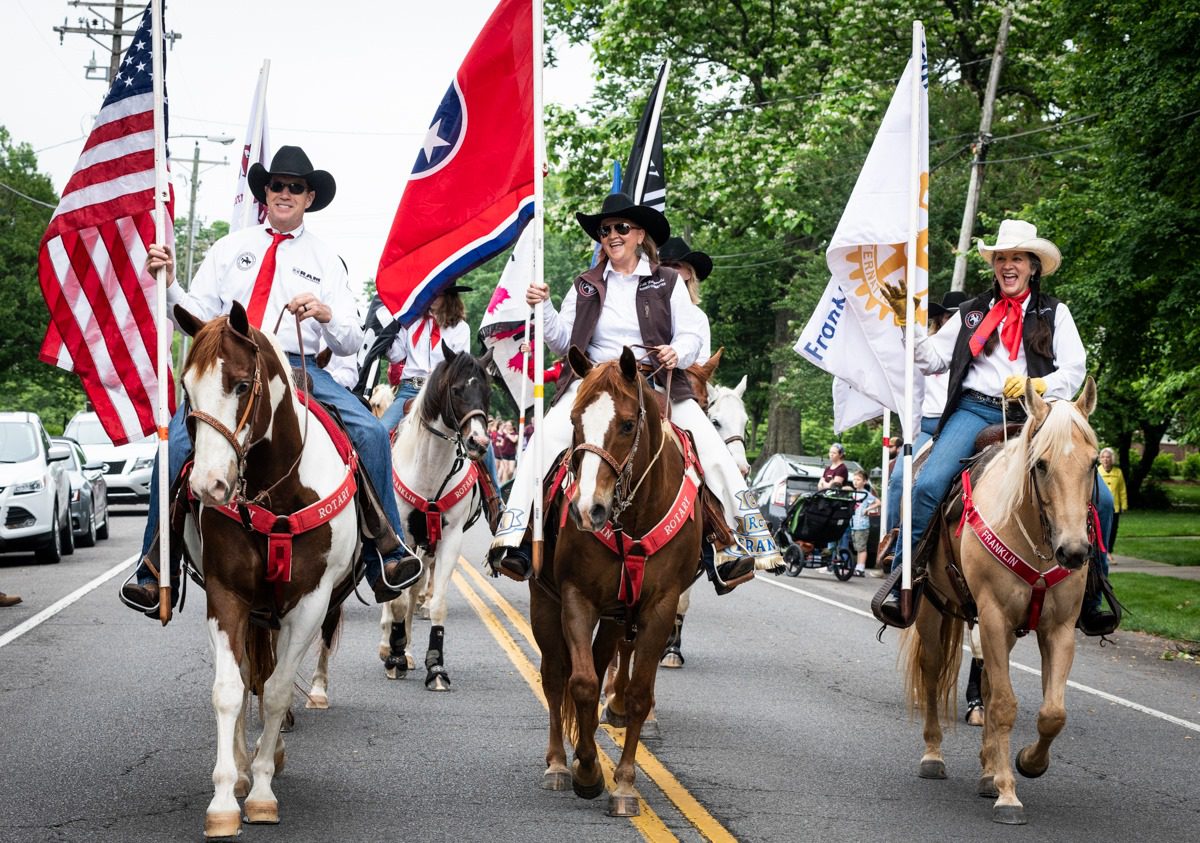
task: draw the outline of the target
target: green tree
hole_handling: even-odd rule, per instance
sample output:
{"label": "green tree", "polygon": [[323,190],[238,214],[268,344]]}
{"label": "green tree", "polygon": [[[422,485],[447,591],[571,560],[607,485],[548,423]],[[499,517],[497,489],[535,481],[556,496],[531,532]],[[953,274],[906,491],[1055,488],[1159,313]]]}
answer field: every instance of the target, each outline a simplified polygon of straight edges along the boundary
{"label": "green tree", "polygon": [[0,409],[36,411],[53,432],[60,432],[64,421],[83,406],[83,396],[76,377],[39,361],[38,352],[46,332],[49,317],[38,279],[38,256],[41,239],[58,199],[48,176],[38,171],[36,156],[28,144],[14,142],[6,129],[0,125],[0,323],[5,326],[5,341],[0,344]]}

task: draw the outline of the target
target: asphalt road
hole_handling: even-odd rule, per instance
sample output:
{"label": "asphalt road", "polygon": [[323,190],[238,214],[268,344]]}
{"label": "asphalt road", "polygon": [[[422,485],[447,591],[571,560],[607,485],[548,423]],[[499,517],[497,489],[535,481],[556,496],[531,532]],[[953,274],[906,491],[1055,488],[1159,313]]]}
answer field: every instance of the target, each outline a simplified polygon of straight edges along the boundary
{"label": "asphalt road", "polygon": [[[876,642],[877,623],[864,616],[876,579],[840,583],[816,572],[752,583],[721,599],[701,584],[684,630],[685,669],[659,673],[660,739],[648,743],[637,782],[647,809],[637,822],[605,816],[605,798],[590,802],[540,789],[547,717],[536,687],[537,655],[521,622],[528,601],[525,587],[459,571],[446,630],[446,663],[454,684],[451,693],[427,693],[419,677],[389,682],[377,657],[378,612],[353,602],[332,669],[330,711],[308,711],[297,705],[297,729],[287,737],[287,768],[276,780],[281,826],[243,826],[243,841],[416,840],[806,840],[1136,841],[1194,841],[1200,821],[1200,665],[1160,658],[1170,645],[1138,634],[1118,633],[1107,648],[1081,638],[1067,698],[1069,720],[1045,777],[1017,782],[1030,824],[1016,829],[991,823],[991,801],[975,796],[980,730],[960,724],[946,735],[947,781],[927,781],[915,775],[923,742],[902,701],[895,632]],[[141,514],[114,517],[111,539],[52,566],[36,566],[29,556],[0,556],[0,589],[24,596],[23,605],[0,611],[0,841],[199,841],[211,788],[215,733],[202,592],[193,588],[183,611],[166,629],[121,607],[114,596],[127,568],[90,591],[83,588],[136,553],[142,525]],[[1018,667],[1014,673],[1020,709],[1013,747],[1030,741],[1041,690],[1038,675]],[[76,601],[14,638],[21,625],[77,590]],[[1037,668],[1036,644],[1019,641],[1012,661]],[[485,536],[476,532],[465,555],[480,560]],[[418,622],[417,635],[423,646],[428,622]],[[312,657],[297,682],[307,686]]]}

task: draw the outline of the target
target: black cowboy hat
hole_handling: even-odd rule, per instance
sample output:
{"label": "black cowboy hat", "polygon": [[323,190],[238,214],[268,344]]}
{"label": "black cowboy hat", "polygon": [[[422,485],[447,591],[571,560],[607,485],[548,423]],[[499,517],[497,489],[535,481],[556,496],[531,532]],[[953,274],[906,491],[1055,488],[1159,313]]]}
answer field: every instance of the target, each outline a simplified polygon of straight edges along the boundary
{"label": "black cowboy hat", "polygon": [[660,261],[665,264],[676,263],[687,263],[695,270],[698,280],[703,282],[713,271],[713,262],[710,256],[700,250],[692,250],[686,242],[680,237],[670,237],[659,249]]}
{"label": "black cowboy hat", "polygon": [[259,163],[252,164],[247,174],[247,182],[254,197],[261,203],[266,203],[265,188],[273,175],[294,176],[303,178],[316,194],[308,212],[316,212],[328,206],[333,199],[336,191],[336,184],[332,175],[326,171],[314,169],[308,157],[299,146],[281,146],[273,158],[269,169],[265,168]]}
{"label": "black cowboy hat", "polygon": [[940,304],[936,302],[929,302],[928,309],[928,313],[930,317],[940,317],[951,313],[967,300],[968,296],[964,292],[958,291],[950,291],[944,295]]}
{"label": "black cowboy hat", "polygon": [[576,212],[576,219],[584,230],[593,240],[600,241],[599,228],[602,220],[609,218],[627,219],[644,229],[656,245],[661,247],[670,237],[670,224],[662,213],[646,205],[635,204],[629,196],[618,192],[606,196],[599,213],[592,215]]}
{"label": "black cowboy hat", "polygon": [[454,284],[441,291],[442,294],[456,294],[473,291],[473,287],[464,285]]}

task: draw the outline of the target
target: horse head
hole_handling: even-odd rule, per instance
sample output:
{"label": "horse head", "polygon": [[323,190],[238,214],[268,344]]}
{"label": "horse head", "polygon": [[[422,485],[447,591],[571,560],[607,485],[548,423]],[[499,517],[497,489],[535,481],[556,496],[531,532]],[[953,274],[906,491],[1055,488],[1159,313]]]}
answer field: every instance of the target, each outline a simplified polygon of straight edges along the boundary
{"label": "horse head", "polygon": [[750,471],[745,448],[745,431],[748,419],[743,397],[747,384],[747,379],[745,375],[737,385],[732,389],[709,383],[708,388],[707,414],[715,430],[724,440],[744,478]]}
{"label": "horse head", "polygon": [[639,372],[634,352],[626,346],[618,360],[595,365],[574,345],[568,353],[568,361],[581,381],[571,413],[574,434],[571,458],[577,482],[569,504],[570,514],[579,530],[587,532],[599,531],[629,503],[639,478],[648,470],[651,456],[662,443],[661,417],[652,401],[649,405],[656,411],[647,413],[648,392],[652,389]]}
{"label": "horse head", "polygon": [[395,389],[389,384],[385,384],[381,383],[376,385],[371,392],[368,402],[372,412],[377,418],[381,418],[386,410],[391,406],[395,398]]}
{"label": "horse head", "polygon": [[703,409],[707,410],[707,393],[708,387],[716,370],[720,363],[724,351],[723,346],[716,350],[708,360],[703,363],[694,363],[684,371],[697,401]]}
{"label": "horse head", "polygon": [[1097,404],[1095,382],[1089,376],[1077,400],[1047,402],[1027,383],[1028,418],[1019,441],[1024,455],[1018,468],[1025,476],[1025,493],[1032,491],[1031,501],[1040,513],[1044,540],[1052,548],[1056,562],[1073,571],[1079,568],[1089,559],[1091,548],[1089,532],[1093,520],[1090,508],[1098,461],[1098,440],[1087,420]]}
{"label": "horse head", "polygon": [[247,453],[259,442],[270,439],[276,409],[290,390],[290,370],[273,338],[251,327],[242,304],[235,302],[230,314],[204,322],[179,306],[175,308],[176,324],[194,340],[183,369],[182,380],[190,410],[187,423],[196,452],[190,478],[191,491],[206,505],[219,506],[230,502],[240,483]]}
{"label": "horse head", "polygon": [[426,395],[421,404],[421,418],[427,425],[439,420],[443,425],[462,439],[469,457],[478,460],[485,456],[490,443],[486,425],[490,405],[491,385],[488,367],[491,362],[492,350],[477,358],[468,352],[456,353],[443,342],[442,347],[444,360],[433,371],[425,388]]}

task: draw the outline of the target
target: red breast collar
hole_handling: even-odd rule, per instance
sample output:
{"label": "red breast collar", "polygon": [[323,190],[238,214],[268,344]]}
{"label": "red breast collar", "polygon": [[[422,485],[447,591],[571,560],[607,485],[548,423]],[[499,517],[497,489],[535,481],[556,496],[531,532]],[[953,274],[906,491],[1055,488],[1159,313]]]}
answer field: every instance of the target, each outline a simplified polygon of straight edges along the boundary
{"label": "red breast collar", "polygon": [[468,468],[460,482],[437,501],[430,501],[413,492],[401,479],[393,468],[393,487],[398,496],[411,506],[425,514],[428,537],[428,550],[432,552],[442,537],[443,514],[462,500],[478,482],[479,470],[474,461],[468,461]]}

